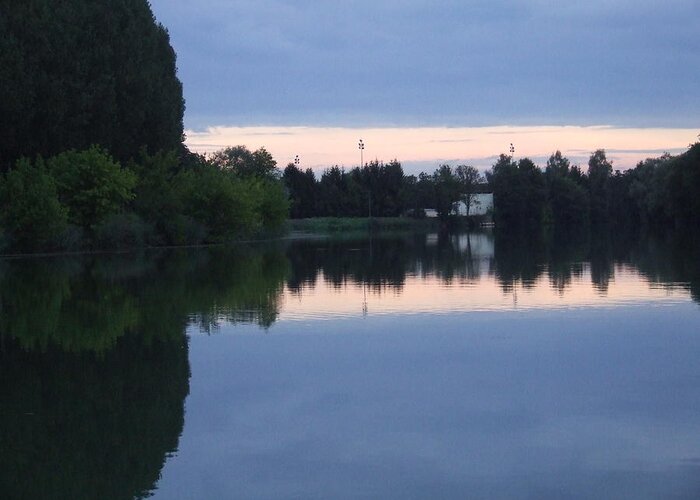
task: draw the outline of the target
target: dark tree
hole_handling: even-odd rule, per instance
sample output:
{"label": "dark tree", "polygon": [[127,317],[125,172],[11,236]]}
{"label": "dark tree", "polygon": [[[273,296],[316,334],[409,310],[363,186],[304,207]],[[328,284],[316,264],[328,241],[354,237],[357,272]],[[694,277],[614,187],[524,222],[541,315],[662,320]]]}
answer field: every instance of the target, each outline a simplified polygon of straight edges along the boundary
{"label": "dark tree", "polygon": [[92,145],[102,146],[121,161],[135,156],[143,146],[150,152],[177,149],[182,142],[184,105],[181,83],[176,76],[176,57],[165,28],[157,23],[147,0],[124,0],[117,2],[106,0],[67,0],[59,2],[48,0],[3,1],[0,5],[0,128],[4,132],[0,148],[0,168],[6,169],[22,156],[51,156],[70,149],[85,149]]}
{"label": "dark tree", "polygon": [[583,175],[577,166],[572,167],[568,159],[562,156],[561,151],[557,151],[548,159],[545,171],[545,176],[547,187],[547,198],[550,217],[552,222],[558,229],[571,228],[580,228],[588,223],[590,203],[588,191],[585,186]]}
{"label": "dark tree", "polygon": [[456,204],[460,199],[460,183],[452,169],[449,165],[445,164],[440,166],[433,174],[433,181],[435,186],[436,202],[436,208],[439,218],[443,220],[447,219],[453,212]]}
{"label": "dark tree", "polygon": [[475,202],[476,191],[479,185],[483,181],[483,177],[475,167],[466,165],[458,165],[455,171],[456,176],[459,184],[461,201],[466,205],[466,215],[470,216],[470,211]]}
{"label": "dark tree", "polygon": [[597,150],[591,156],[588,163],[588,177],[590,190],[591,204],[591,217],[593,222],[598,223],[607,220],[609,212],[609,182],[613,172],[612,162],[608,161],[604,150]]}
{"label": "dark tree", "polygon": [[222,170],[228,171],[242,178],[249,177],[254,177],[265,178],[273,180],[280,178],[280,173],[277,167],[277,163],[272,156],[264,147],[252,152],[246,146],[240,146],[230,147],[214,153],[211,159],[211,163]]}
{"label": "dark tree", "polygon": [[308,218],[316,215],[316,179],[313,171],[310,168],[303,172],[292,163],[291,163],[284,169],[283,178],[288,194],[290,202],[290,217],[295,219],[300,218]]}

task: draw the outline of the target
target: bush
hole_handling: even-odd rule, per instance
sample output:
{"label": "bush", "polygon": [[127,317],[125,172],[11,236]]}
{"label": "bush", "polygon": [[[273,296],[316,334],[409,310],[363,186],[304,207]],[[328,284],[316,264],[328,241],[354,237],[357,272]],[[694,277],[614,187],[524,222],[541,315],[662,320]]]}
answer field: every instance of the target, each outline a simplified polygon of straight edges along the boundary
{"label": "bush", "polygon": [[94,146],[86,151],[67,151],[47,161],[50,172],[55,179],[60,201],[68,208],[68,219],[72,223],[90,231],[109,216],[119,212],[124,205],[134,197],[133,190],[136,184],[136,175],[128,169],[123,169],[107,152],[98,147]]}
{"label": "bush", "polygon": [[280,181],[254,178],[243,182],[248,185],[246,189],[252,194],[252,198],[255,203],[255,209],[258,220],[256,224],[264,230],[273,230],[278,229],[283,225],[287,218],[289,213],[289,201],[285,192],[283,184]]}
{"label": "bush", "polygon": [[50,249],[56,246],[56,239],[66,227],[67,209],[60,204],[55,183],[45,168],[44,162],[40,159],[34,164],[29,160],[23,159],[18,161],[15,167],[6,174],[0,185],[0,204],[1,210],[0,223],[6,232],[5,238],[8,245],[24,251],[42,249]]}
{"label": "bush", "polygon": [[153,228],[150,224],[145,223],[138,215],[130,213],[109,215],[105,220],[96,227],[94,232],[95,244],[98,248],[132,248],[144,246],[152,242],[154,233]]}
{"label": "bush", "polygon": [[205,226],[193,218],[188,216],[178,214],[166,222],[163,229],[165,237],[170,244],[177,245],[197,245],[203,243],[207,238],[207,230]]}
{"label": "bush", "polygon": [[258,229],[252,194],[247,183],[213,166],[205,165],[198,169],[182,172],[174,179],[178,193],[181,198],[185,214],[207,229],[207,241],[214,242],[222,242],[238,236],[249,234]]}

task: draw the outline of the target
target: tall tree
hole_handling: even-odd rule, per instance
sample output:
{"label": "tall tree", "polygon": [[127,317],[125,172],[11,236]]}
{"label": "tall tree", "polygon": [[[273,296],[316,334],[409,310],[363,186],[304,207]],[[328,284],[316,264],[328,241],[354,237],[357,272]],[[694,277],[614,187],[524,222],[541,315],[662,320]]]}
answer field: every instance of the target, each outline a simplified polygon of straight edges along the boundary
{"label": "tall tree", "polygon": [[594,152],[590,157],[588,164],[588,175],[591,203],[591,217],[593,222],[601,222],[607,220],[609,213],[609,185],[613,170],[612,163],[607,158],[604,150],[600,149]]}
{"label": "tall tree", "polygon": [[465,203],[466,209],[466,215],[469,216],[471,209],[476,202],[476,192],[480,183],[483,181],[483,177],[475,167],[466,165],[458,165],[455,172],[459,184],[461,201]]}
{"label": "tall tree", "polygon": [[279,179],[280,175],[276,161],[272,156],[264,147],[252,152],[245,146],[240,146],[229,147],[214,153],[211,159],[211,163],[222,170],[229,171],[239,177],[256,177],[272,179]]}
{"label": "tall tree", "polygon": [[445,164],[439,167],[433,174],[433,181],[435,185],[436,203],[436,208],[439,218],[443,220],[447,219],[453,212],[456,204],[460,198],[460,187],[459,182],[452,169],[449,165]]}
{"label": "tall tree", "polygon": [[83,149],[99,144],[121,161],[136,156],[143,147],[150,152],[175,149],[182,143],[184,103],[181,83],[176,76],[176,57],[165,28],[157,23],[147,0],[66,0],[59,2],[47,0],[0,1],[0,129],[5,134],[0,144],[0,168],[7,169],[18,157],[42,155],[48,157],[70,149]]}

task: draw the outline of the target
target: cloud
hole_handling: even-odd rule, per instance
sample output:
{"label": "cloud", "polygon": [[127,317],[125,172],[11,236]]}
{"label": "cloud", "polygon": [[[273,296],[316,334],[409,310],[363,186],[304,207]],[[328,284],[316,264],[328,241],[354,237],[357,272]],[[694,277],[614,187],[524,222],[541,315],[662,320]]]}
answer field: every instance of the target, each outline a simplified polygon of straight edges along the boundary
{"label": "cloud", "polygon": [[667,129],[621,128],[606,126],[579,127],[575,126],[536,126],[532,127],[501,126],[497,127],[390,127],[360,128],[338,127],[213,127],[203,132],[188,132],[187,144],[193,150],[205,153],[240,144],[253,149],[264,147],[269,150],[282,168],[299,154],[303,167],[320,171],[334,165],[350,168],[359,164],[358,138],[362,138],[365,144],[364,159],[389,161],[395,158],[402,162],[406,172],[413,174],[423,171],[431,172],[440,164],[470,164],[482,169],[489,168],[500,153],[507,153],[511,142],[516,146],[516,158],[528,156],[542,166],[554,151],[560,150],[575,163],[585,164],[593,151],[600,148],[606,149],[616,168],[625,169],[648,157],[658,156],[665,151],[675,153],[683,151],[695,138],[695,129]]}
{"label": "cloud", "polygon": [[626,0],[578,2],[506,0],[478,1],[356,0],[345,2],[292,1],[152,0],[155,15],[169,28],[179,59],[180,74],[184,82],[188,107],[187,124],[189,128],[228,123],[247,125],[405,126],[578,124],[608,123],[619,126],[694,126],[700,113],[700,37],[700,5],[694,1],[673,0],[664,3]]}

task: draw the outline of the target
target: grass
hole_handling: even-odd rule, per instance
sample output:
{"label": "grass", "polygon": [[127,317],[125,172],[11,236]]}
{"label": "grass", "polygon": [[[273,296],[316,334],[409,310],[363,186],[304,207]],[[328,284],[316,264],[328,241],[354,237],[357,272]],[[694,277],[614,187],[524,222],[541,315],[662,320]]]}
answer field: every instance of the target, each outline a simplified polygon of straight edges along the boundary
{"label": "grass", "polygon": [[333,217],[318,217],[320,218],[298,219],[292,219],[287,222],[288,228],[291,233],[329,234],[344,232],[353,232],[373,230],[423,230],[437,227],[438,223],[437,219],[417,219],[402,217],[375,217],[371,218]]}

